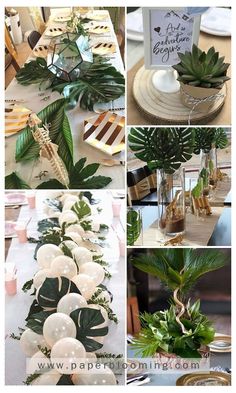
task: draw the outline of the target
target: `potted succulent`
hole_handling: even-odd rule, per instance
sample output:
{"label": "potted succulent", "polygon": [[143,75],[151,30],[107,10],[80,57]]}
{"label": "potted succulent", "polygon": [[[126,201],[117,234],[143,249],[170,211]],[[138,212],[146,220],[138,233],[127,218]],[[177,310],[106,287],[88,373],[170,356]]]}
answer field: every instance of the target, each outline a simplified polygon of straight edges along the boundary
{"label": "potted succulent", "polygon": [[216,188],[219,172],[217,160],[217,149],[224,149],[228,144],[228,140],[226,132],[223,128],[195,128],[195,136],[194,153],[200,156],[200,169],[198,182],[197,187],[198,192],[202,192],[204,195],[208,195],[210,188]]}
{"label": "potted succulent", "polygon": [[130,148],[138,159],[146,162],[150,170],[157,170],[157,189],[158,211],[158,219],[159,229],[166,234],[174,235],[185,231],[185,183],[184,170],[180,165],[192,157],[194,142],[194,131],[190,128],[131,128],[128,137],[129,144]]}
{"label": "potted succulent", "polygon": [[153,314],[146,312],[140,315],[141,326],[141,330],[138,336],[134,338],[132,346],[136,351],[136,355],[143,357],[162,357],[201,358],[207,351],[206,346],[214,340],[215,331],[212,324],[206,316],[201,313],[200,308],[200,299],[193,303],[187,295],[192,287],[201,276],[224,266],[226,262],[226,255],[219,250],[211,249],[198,250],[189,248],[167,249],[153,249],[147,254],[141,254],[131,257],[131,262],[135,267],[160,279],[172,292],[171,304],[168,310],[154,312]]}
{"label": "potted succulent", "polygon": [[181,85],[181,99],[183,104],[191,108],[195,108],[197,102],[197,111],[207,112],[218,96],[217,96],[221,91],[226,81],[230,79],[226,74],[230,63],[224,63],[224,57],[220,57],[219,52],[216,52],[214,47],[212,47],[206,52],[203,51],[194,44],[192,48],[192,52],[188,51],[184,53],[178,53],[181,62],[172,66],[179,74],[178,79]]}

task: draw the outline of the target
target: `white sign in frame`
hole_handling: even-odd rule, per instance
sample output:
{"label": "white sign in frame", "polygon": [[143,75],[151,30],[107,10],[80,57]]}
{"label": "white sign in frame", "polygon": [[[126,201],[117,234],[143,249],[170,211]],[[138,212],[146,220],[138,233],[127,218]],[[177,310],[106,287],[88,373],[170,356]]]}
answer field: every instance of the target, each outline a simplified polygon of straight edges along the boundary
{"label": "white sign in frame", "polygon": [[190,18],[186,12],[186,8],[180,7],[171,8],[155,7],[142,7],[143,18],[144,40],[144,49],[145,69],[167,69],[180,62],[177,52],[191,51],[193,43],[197,45],[199,37],[201,17],[199,15],[194,17],[190,16]]}

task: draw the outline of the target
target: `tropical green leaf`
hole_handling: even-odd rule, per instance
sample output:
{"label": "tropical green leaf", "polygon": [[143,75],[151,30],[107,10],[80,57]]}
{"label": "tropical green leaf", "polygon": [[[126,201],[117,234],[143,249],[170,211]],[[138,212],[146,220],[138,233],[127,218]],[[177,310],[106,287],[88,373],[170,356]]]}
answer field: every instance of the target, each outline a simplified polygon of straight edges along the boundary
{"label": "tropical green leaf", "polygon": [[44,205],[45,204],[49,207],[56,212],[61,212],[62,210],[62,205],[61,201],[57,200],[59,199],[46,198],[44,201]]}
{"label": "tropical green leaf", "polygon": [[212,148],[212,143],[213,145],[215,134],[215,129],[213,128],[208,128],[200,127],[194,129],[195,135],[194,150],[194,154],[200,154],[201,150],[202,151],[205,153],[209,153]]}
{"label": "tropical green leaf", "polygon": [[130,246],[134,245],[134,244],[139,237],[142,229],[142,220],[140,215],[138,211],[133,210],[129,210],[127,213],[127,244]]}
{"label": "tropical green leaf", "polygon": [[71,376],[66,374],[63,374],[60,378],[56,385],[74,385],[72,381]]}
{"label": "tropical green leaf", "polygon": [[181,163],[185,162],[192,157],[194,142],[194,131],[190,128],[131,128],[130,132],[128,136],[129,146],[132,151],[134,151],[135,156],[139,159],[146,162],[151,170],[158,169],[163,169],[165,173],[172,174],[181,166]]}
{"label": "tropical green leaf", "polygon": [[44,282],[40,288],[38,292],[37,300],[39,305],[44,309],[56,309],[59,301],[63,296],[71,292],[81,294],[79,290],[75,284],[71,281],[65,277],[58,277],[56,278],[46,278]]}
{"label": "tropical green leaf", "polygon": [[33,314],[30,317],[27,321],[26,326],[36,333],[42,335],[43,333],[43,327],[45,320],[55,311],[40,311],[39,313]]}
{"label": "tropical green leaf", "polygon": [[103,188],[111,182],[113,180],[109,177],[101,176],[93,176],[93,175],[96,171],[98,168],[99,164],[92,164],[85,166],[86,160],[86,158],[82,158],[77,162],[71,170],[69,174],[70,181],[69,188],[72,189],[94,189]]}
{"label": "tropical green leaf", "polygon": [[44,310],[43,309],[38,303],[36,299],[34,299],[30,307],[27,317],[26,316],[25,321],[28,321],[31,317],[31,316],[40,312]]}
{"label": "tropical green leaf", "polygon": [[91,210],[90,206],[85,202],[86,201],[80,200],[73,205],[71,209],[74,213],[75,212],[79,219],[80,220],[90,215],[91,215]]}
{"label": "tropical green leaf", "polygon": [[30,189],[29,185],[23,180],[18,176],[16,172],[12,172],[11,174],[5,177],[5,189]]}
{"label": "tropical green leaf", "polygon": [[[69,123],[65,111],[65,99],[59,99],[50,104],[38,113],[38,117],[42,120],[42,124],[49,124],[49,134],[52,142],[58,145],[58,153],[66,167],[69,171],[73,165],[73,142]],[[30,160],[37,158],[39,154],[39,148],[38,144],[33,137],[29,126],[27,126],[19,135],[16,142],[16,151],[15,156],[16,162]]]}
{"label": "tropical green leaf", "polygon": [[104,336],[108,334],[108,327],[100,327],[98,326],[105,322],[105,321],[100,310],[88,308],[84,308],[78,309],[72,312],[70,316],[75,323],[77,331],[76,338],[84,345],[86,352],[93,352],[101,348],[104,345],[96,341],[96,337]]}
{"label": "tropical green leaf", "polygon": [[216,148],[222,149],[226,148],[228,144],[228,140],[226,131],[222,128],[217,128],[215,129],[214,142]]}
{"label": "tropical green leaf", "polygon": [[48,69],[47,67],[47,63],[45,59],[38,57],[37,56],[36,60],[33,60],[24,64],[24,66],[17,72],[16,77],[17,82],[25,86],[33,84],[38,84],[43,82],[48,79],[50,85],[55,77]]}
{"label": "tropical green leaf", "polygon": [[81,108],[87,110],[87,109],[92,111],[95,103],[105,103],[116,99],[123,95],[125,91],[125,80],[123,75],[105,59],[100,56],[94,56],[94,61],[89,67],[82,71],[79,79],[74,82],[69,83],[60,83],[57,85],[54,84],[53,89],[64,95],[64,96],[68,101],[68,107],[69,109],[73,108],[78,101]]}
{"label": "tropical green leaf", "polygon": [[38,232],[42,232],[41,233],[53,228],[56,227],[60,228],[58,218],[54,217],[52,218],[43,219],[39,221],[38,222],[38,229],[37,227]]}
{"label": "tropical green leaf", "polygon": [[56,179],[51,179],[51,180],[44,182],[41,183],[35,188],[40,189],[66,189],[66,186],[60,182]]}

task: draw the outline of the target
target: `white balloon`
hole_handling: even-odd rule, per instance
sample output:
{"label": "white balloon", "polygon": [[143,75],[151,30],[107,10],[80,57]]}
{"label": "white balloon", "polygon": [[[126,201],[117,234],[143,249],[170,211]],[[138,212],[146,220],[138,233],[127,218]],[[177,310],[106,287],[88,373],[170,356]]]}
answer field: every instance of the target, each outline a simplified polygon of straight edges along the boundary
{"label": "white balloon", "polygon": [[30,329],[26,329],[21,336],[20,341],[20,345],[22,349],[23,352],[28,356],[33,356],[39,350],[38,346],[46,347],[47,345],[43,335],[40,335],[34,332]]}
{"label": "white balloon", "polygon": [[63,253],[59,247],[53,244],[46,244],[44,245],[43,245],[38,249],[36,257],[37,259],[38,265],[43,269],[49,269],[53,260],[54,259],[58,256],[63,255]]}
{"label": "white balloon", "polygon": [[93,279],[96,284],[96,286],[100,284],[101,284],[105,277],[105,273],[103,267],[97,263],[95,262],[89,262],[80,266],[79,271],[80,274],[85,274],[89,276]]}
{"label": "white balloon", "polygon": [[68,198],[65,202],[63,206],[63,207],[62,211],[69,210],[72,208],[77,201]]}
{"label": "white balloon", "polygon": [[102,247],[97,244],[93,243],[88,240],[85,240],[79,244],[81,245],[79,246],[84,247],[92,251],[93,251],[93,255],[103,255],[103,252]]}
{"label": "white balloon", "polygon": [[78,196],[70,193],[66,194],[66,192],[61,198],[61,199],[63,206],[69,201],[73,201],[74,203],[78,202],[79,198]]}
{"label": "white balloon", "polygon": [[97,358],[97,357],[95,353],[93,352],[86,352],[86,360],[89,361],[95,360],[96,362]]}
{"label": "white balloon", "polygon": [[62,375],[55,370],[51,370],[51,371],[44,373],[32,381],[31,385],[57,385],[58,382]]}
{"label": "white balloon", "polygon": [[38,363],[44,364],[44,362],[48,362],[49,359],[40,351],[37,351],[31,358],[28,363],[27,366],[27,374],[33,374],[40,370],[39,369]]}
{"label": "white balloon", "polygon": [[75,247],[76,249],[77,245],[74,241],[70,240],[66,240],[62,242],[59,246],[62,250],[64,244],[71,252]]}
{"label": "white balloon", "polygon": [[80,266],[85,263],[94,261],[93,260],[93,256],[92,252],[87,249],[84,247],[77,247],[72,250],[72,252],[73,256],[78,266]]}
{"label": "white balloon", "polygon": [[74,276],[72,280],[80,291],[82,295],[86,300],[90,299],[94,292],[96,287],[96,284],[92,278],[87,275],[83,274],[79,274],[79,275]]}
{"label": "white balloon", "polygon": [[93,368],[88,371],[90,372],[85,373],[75,374],[72,376],[72,380],[75,385],[115,385],[117,384],[115,375],[114,374],[112,370],[106,366],[102,364],[101,364],[99,368]]}
{"label": "white balloon", "polygon": [[66,232],[66,236],[70,237],[72,240],[73,241],[78,245],[82,242],[82,238],[81,237],[78,233],[74,232],[68,232],[70,231]]}
{"label": "white balloon", "polygon": [[53,346],[51,352],[51,359],[53,363],[60,361],[60,363],[62,358],[63,360],[63,367],[60,371],[64,374],[70,374],[73,372],[72,371],[71,367],[72,363],[78,364],[76,363],[84,362],[86,357],[86,352],[84,347],[82,343],[78,340],[74,338],[70,338],[66,337],[56,342]]}
{"label": "white balloon", "polygon": [[75,293],[70,293],[62,297],[58,303],[57,308],[57,312],[63,313],[69,315],[73,311],[80,308],[85,307],[87,306],[87,302],[84,297],[79,294]]}
{"label": "white balloon", "polygon": [[53,275],[58,276],[63,276],[68,278],[69,279],[73,278],[77,273],[77,266],[74,260],[72,258],[62,255],[64,256],[59,256],[55,258],[52,262],[51,267],[51,271]]}
{"label": "white balloon", "polygon": [[85,238],[88,239],[97,239],[97,234],[91,231],[86,231],[85,234]]}
{"label": "white balloon", "polygon": [[33,286],[37,289],[42,285],[47,277],[51,278],[52,277],[53,277],[52,273],[50,269],[41,269],[34,275],[33,282]]}
{"label": "white balloon", "polygon": [[45,321],[43,327],[43,334],[46,341],[50,346],[52,346],[59,340],[66,337],[70,337],[75,338],[76,336],[76,328],[75,324],[71,318],[67,315],[63,313],[54,313],[49,316]]}
{"label": "white balloon", "polygon": [[59,217],[59,223],[61,227],[64,223],[70,224],[68,223],[74,223],[78,222],[78,219],[77,214],[70,210],[65,210],[67,211],[62,212]]}
{"label": "white balloon", "polygon": [[83,237],[85,234],[85,232],[83,228],[80,224],[74,224],[70,225],[66,228],[65,233],[67,234],[69,232],[75,232],[79,234],[79,235]]}

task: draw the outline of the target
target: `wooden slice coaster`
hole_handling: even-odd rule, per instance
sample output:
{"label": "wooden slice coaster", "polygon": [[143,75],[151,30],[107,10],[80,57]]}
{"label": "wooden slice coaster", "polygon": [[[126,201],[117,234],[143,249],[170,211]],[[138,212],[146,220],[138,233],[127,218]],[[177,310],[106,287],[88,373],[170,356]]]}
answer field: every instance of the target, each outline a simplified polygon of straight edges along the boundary
{"label": "wooden slice coaster", "polygon": [[[174,93],[163,93],[156,90],[152,83],[152,76],[157,71],[147,70],[142,66],[135,76],[133,84],[133,95],[135,102],[143,116],[149,120],[153,124],[164,125],[168,124],[175,125],[183,125],[188,124],[189,116],[191,109],[183,105],[180,98],[180,92]],[[225,96],[215,102],[207,113],[201,113],[194,110],[191,115],[191,120],[190,124],[206,124],[216,117],[221,110],[224,104],[226,96],[226,83],[221,91]]]}

